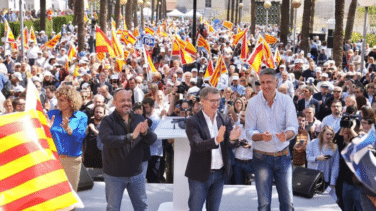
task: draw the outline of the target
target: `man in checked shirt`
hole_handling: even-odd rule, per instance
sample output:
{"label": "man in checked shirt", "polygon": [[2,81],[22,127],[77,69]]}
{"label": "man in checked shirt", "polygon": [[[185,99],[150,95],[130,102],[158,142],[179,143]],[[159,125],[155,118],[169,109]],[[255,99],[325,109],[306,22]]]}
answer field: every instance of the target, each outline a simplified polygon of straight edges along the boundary
{"label": "man in checked shirt", "polygon": [[271,199],[273,179],[274,178],[279,197],[280,207],[280,211],[289,211],[294,210],[293,205],[292,180],[292,170],[291,155],[288,148],[289,142],[298,132],[298,124],[296,112],[292,99],[288,96],[276,91],[277,85],[277,81],[276,72],[271,69],[265,69],[260,74],[261,92],[257,95],[249,100],[246,112],[245,128],[248,139],[253,140],[253,160],[256,188],[258,196],[258,211],[267,211],[271,210]]}

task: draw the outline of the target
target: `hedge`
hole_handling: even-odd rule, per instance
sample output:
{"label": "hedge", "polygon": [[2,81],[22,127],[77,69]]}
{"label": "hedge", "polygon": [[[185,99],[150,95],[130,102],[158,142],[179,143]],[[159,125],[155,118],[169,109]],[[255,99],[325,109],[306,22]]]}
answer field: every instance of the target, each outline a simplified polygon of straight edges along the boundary
{"label": "hedge", "polygon": [[[367,33],[369,34],[366,34],[366,43],[368,43],[371,48],[374,46],[376,46],[376,35],[371,33]],[[352,43],[357,43],[359,39],[362,39],[363,38],[363,34],[356,32],[352,32],[352,34],[351,39]]]}
{"label": "hedge", "polygon": [[[57,34],[61,31],[63,24],[68,24],[71,20],[73,24],[74,19],[74,15],[68,15],[66,16],[53,17],[52,19],[53,25],[53,29]],[[24,21],[24,27],[28,27],[29,30],[33,25],[34,30],[39,32],[41,30],[40,27],[40,19],[36,19],[35,21]],[[10,22],[9,25],[16,39],[20,33],[20,22],[18,21],[16,22]],[[45,30],[47,35],[51,35],[51,20],[50,22],[46,16],[46,30]],[[0,23],[0,36],[4,38],[4,23]],[[0,41],[0,45],[2,45],[1,39]]]}

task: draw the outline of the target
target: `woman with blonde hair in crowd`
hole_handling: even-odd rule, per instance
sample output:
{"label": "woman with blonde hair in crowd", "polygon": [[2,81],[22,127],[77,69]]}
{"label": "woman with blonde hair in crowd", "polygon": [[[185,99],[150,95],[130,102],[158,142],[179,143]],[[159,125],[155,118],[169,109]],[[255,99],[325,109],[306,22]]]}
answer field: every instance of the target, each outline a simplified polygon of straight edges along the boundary
{"label": "woman with blonde hair in crowd", "polygon": [[51,110],[47,113],[50,120],[48,122],[53,140],[56,146],[59,156],[60,163],[61,163],[70,183],[75,191],[77,191],[82,161],[82,146],[85,135],[88,119],[85,113],[79,111],[82,104],[82,98],[79,92],[75,90],[73,86],[61,86],[56,92],[56,97],[58,100],[58,109]]}
{"label": "woman with blonde hair in crowd", "polygon": [[14,108],[13,110],[13,102],[11,98],[9,98],[5,100],[3,104],[3,106],[5,110],[1,115],[9,114],[13,112]]}
{"label": "woman with blonde hair in crowd", "polygon": [[318,170],[322,171],[324,175],[325,187],[330,186],[334,187],[336,183],[338,177],[339,167],[339,153],[337,149],[337,145],[333,141],[335,134],[334,129],[330,126],[325,125],[317,138],[308,143],[306,150],[306,153],[308,165],[307,168]]}

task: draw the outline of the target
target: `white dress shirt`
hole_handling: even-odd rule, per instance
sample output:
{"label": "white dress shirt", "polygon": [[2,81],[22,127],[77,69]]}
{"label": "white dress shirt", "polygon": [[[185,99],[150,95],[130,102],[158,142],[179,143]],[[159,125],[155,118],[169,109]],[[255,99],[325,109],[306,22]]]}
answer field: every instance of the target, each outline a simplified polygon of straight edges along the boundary
{"label": "white dress shirt", "polygon": [[217,117],[217,113],[215,114],[214,121],[212,122],[209,116],[204,112],[203,113],[205,118],[210,134],[210,138],[215,138],[214,140],[217,146],[219,147],[216,149],[212,149],[211,169],[220,169],[224,166],[222,156],[221,148],[220,144],[218,144],[216,140],[216,136],[218,135],[218,130],[216,118]]}
{"label": "white dress shirt", "polygon": [[252,147],[248,148],[244,148],[243,146],[239,146],[238,148],[234,149],[234,155],[236,159],[243,160],[251,160],[253,156],[253,145],[253,141],[248,139],[246,136],[246,131],[242,125],[241,126],[242,130],[241,134],[240,139],[246,140],[248,143],[252,145]]}

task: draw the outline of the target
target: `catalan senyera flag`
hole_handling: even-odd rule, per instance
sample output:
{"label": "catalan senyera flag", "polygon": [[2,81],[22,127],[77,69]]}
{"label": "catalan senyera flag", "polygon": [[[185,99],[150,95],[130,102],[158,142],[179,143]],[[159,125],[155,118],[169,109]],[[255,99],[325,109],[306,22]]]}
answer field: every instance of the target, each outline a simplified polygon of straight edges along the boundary
{"label": "catalan senyera flag", "polygon": [[74,69],[73,76],[73,78],[75,78],[79,76],[80,75],[79,70],[80,66],[77,65]]}
{"label": "catalan senyera flag", "polygon": [[134,45],[137,39],[136,38],[133,34],[132,36],[132,33],[128,33],[128,42],[129,42],[133,45]]}
{"label": "catalan senyera flag", "polygon": [[264,52],[264,48],[263,43],[259,43],[255,48],[251,55],[250,56],[247,60],[246,62],[248,62],[253,68],[257,73],[259,73],[264,55],[263,50]]}
{"label": "catalan senyera flag", "polygon": [[269,44],[274,44],[279,40],[277,38],[273,36],[266,33],[265,36],[265,41]]}
{"label": "catalan senyera flag", "polygon": [[270,68],[276,68],[273,57],[271,50],[268,44],[261,35],[258,40],[258,44],[261,43],[263,43],[263,57],[264,63]]}
{"label": "catalan senyera flag", "polygon": [[29,49],[28,42],[29,42],[28,35],[28,28],[25,26],[23,34],[24,43],[24,47],[27,49]]}
{"label": "catalan senyera flag", "polygon": [[209,33],[211,33],[215,31],[213,27],[208,23],[206,25],[208,28]]}
{"label": "catalan senyera flag", "polygon": [[152,71],[153,73],[156,72],[157,72],[157,71],[153,63],[150,55],[145,49],[144,47],[144,54],[145,60],[147,63],[149,67],[149,71]]}
{"label": "catalan senyera flag", "polygon": [[189,64],[195,62],[195,61],[184,49],[180,48],[180,55],[181,61],[183,65],[185,64]]}
{"label": "catalan senyera flag", "polygon": [[175,37],[175,41],[176,39],[179,44],[180,48],[183,48],[183,50],[186,46],[186,42],[185,41],[181,39],[176,35]]}
{"label": "catalan senyera flag", "polygon": [[41,49],[46,48],[44,47],[50,48],[54,48],[56,44],[57,44],[60,39],[61,35],[61,31],[59,34],[54,37],[42,46]]}
{"label": "catalan senyera flag", "polygon": [[223,26],[230,30],[232,29],[233,25],[234,24],[228,21],[224,21],[223,24]]}
{"label": "catalan senyera flag", "polygon": [[155,31],[152,29],[148,27],[145,27],[145,33],[147,33],[153,35],[155,34]]}
{"label": "catalan senyera flag", "polygon": [[[122,70],[123,65],[127,64],[125,63],[127,62],[123,59],[116,59],[115,69],[117,72],[121,72]],[[124,54],[123,55],[124,57]]]}
{"label": "catalan senyera flag", "polygon": [[212,75],[214,71],[213,64],[212,66],[212,61],[213,60],[209,59],[208,64],[204,77],[205,78],[212,76]]}
{"label": "catalan senyera flag", "polygon": [[126,50],[124,50],[124,59],[126,60],[128,57],[130,53],[130,52]]}
{"label": "catalan senyera flag", "polygon": [[249,54],[249,50],[246,37],[248,36],[244,35],[243,38],[242,47],[241,52],[240,59],[244,61],[248,59]]}
{"label": "catalan senyera flag", "polygon": [[12,32],[12,31],[7,21],[8,20],[5,20],[4,27],[5,40],[11,43],[11,45],[12,49],[16,49],[16,41],[13,33]]}
{"label": "catalan senyera flag", "polygon": [[34,40],[35,43],[37,43],[37,41],[36,36],[34,31],[33,26],[31,26],[30,33],[30,40]]}
{"label": "catalan senyera flag", "polygon": [[245,29],[245,30],[235,35],[234,34],[233,41],[233,45],[235,45],[242,39],[245,34],[246,36],[246,33],[248,29]]}
{"label": "catalan senyera flag", "polygon": [[175,38],[173,41],[172,51],[172,55],[180,55],[180,46],[177,40]]}
{"label": "catalan senyera flag", "polygon": [[208,43],[200,33],[197,40],[197,46],[199,47],[203,47],[208,51],[206,52],[210,53],[210,47]]}
{"label": "catalan senyera flag", "polygon": [[275,52],[275,58],[274,56],[275,63],[276,61],[279,66],[281,60],[282,59],[279,51],[278,48],[277,48]]}
{"label": "catalan senyera flag", "polygon": [[111,29],[112,35],[112,42],[115,55],[121,59],[124,59],[123,48],[121,44],[120,43],[120,42],[116,36],[115,30],[113,29]]}
{"label": "catalan senyera flag", "polygon": [[97,26],[96,29],[96,52],[103,53],[108,52],[112,58],[115,58],[116,56],[112,46],[112,44],[111,42],[101,29]]}
{"label": "catalan senyera flag", "polygon": [[222,56],[220,55],[217,62],[216,67],[209,81],[209,82],[213,87],[217,87],[219,79],[221,75],[222,67]]}
{"label": "catalan senyera flag", "polygon": [[68,58],[68,61],[72,61],[72,59],[74,56],[75,58],[77,54],[76,49],[73,43],[71,43],[70,47],[67,54]]}
{"label": "catalan senyera flag", "polygon": [[136,37],[140,36],[139,29],[137,28],[135,28],[133,34],[134,37]]}
{"label": "catalan senyera flag", "polygon": [[186,51],[191,54],[194,55],[196,55],[197,51],[195,47],[194,47],[192,43],[190,43],[188,37],[185,42],[186,42],[186,44],[185,51]]}

